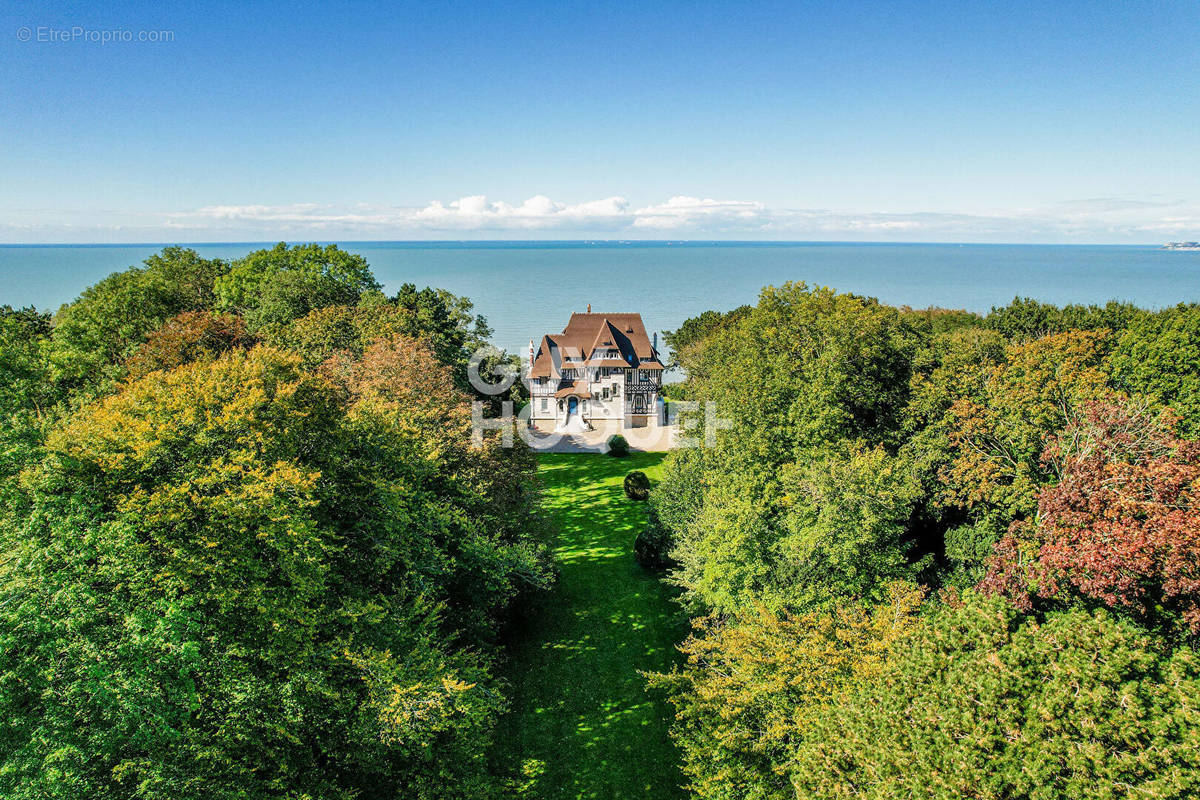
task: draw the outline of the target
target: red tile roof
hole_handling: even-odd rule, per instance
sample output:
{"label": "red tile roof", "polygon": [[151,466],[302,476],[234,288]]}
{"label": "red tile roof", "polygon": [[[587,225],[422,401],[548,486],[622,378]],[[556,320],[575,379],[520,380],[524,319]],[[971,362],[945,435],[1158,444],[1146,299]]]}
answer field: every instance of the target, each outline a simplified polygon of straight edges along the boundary
{"label": "red tile roof", "polygon": [[[531,378],[558,377],[564,368],[580,368],[582,359],[588,359],[586,366],[664,369],[647,333],[639,313],[573,313],[562,334],[543,336],[529,374]],[[617,349],[624,360],[591,355],[597,350]]]}

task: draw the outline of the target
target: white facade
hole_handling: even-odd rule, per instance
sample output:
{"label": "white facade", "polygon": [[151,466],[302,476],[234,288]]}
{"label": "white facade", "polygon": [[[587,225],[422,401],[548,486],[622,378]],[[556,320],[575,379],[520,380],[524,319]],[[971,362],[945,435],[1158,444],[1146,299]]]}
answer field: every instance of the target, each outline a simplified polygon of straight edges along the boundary
{"label": "white facade", "polygon": [[551,422],[554,430],[565,430],[578,425],[590,427],[592,420],[619,420],[624,428],[662,425],[661,370],[625,369],[601,367],[566,371],[562,377],[531,378],[528,383],[531,406],[530,419],[535,422]]}
{"label": "white facade", "polygon": [[544,337],[536,351],[531,340],[527,381],[530,398],[530,422],[541,430],[570,431],[590,430],[596,422],[610,428],[615,420],[621,428],[656,427],[665,424],[661,393],[663,365],[637,314],[604,315],[587,313],[573,315],[564,334]]}

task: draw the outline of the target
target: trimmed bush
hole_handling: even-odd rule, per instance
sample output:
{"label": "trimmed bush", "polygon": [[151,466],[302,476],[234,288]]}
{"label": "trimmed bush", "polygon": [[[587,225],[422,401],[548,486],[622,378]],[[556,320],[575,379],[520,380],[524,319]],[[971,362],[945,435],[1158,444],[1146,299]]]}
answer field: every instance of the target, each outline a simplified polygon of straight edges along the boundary
{"label": "trimmed bush", "polygon": [[669,531],[652,515],[646,527],[637,535],[634,545],[634,553],[638,562],[647,569],[654,571],[661,571],[673,568],[679,565],[668,555],[673,546],[673,541]]}
{"label": "trimmed bush", "polygon": [[629,451],[629,446],[627,440],[621,434],[616,434],[607,439],[607,444],[608,448],[607,453],[611,456],[620,458],[628,455]]}
{"label": "trimmed bush", "polygon": [[648,499],[651,488],[651,484],[649,479],[644,472],[638,471],[632,471],[625,477],[623,486],[625,494],[628,498],[637,501],[644,501]]}

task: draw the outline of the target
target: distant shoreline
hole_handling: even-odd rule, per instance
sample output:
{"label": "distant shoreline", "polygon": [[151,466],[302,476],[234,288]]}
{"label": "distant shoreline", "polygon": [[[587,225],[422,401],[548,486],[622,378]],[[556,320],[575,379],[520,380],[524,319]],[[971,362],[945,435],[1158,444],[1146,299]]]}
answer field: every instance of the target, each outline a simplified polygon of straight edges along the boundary
{"label": "distant shoreline", "polygon": [[[335,244],[346,247],[359,246],[387,247],[399,249],[551,249],[618,248],[727,247],[815,247],[838,246],[889,247],[1046,247],[1083,248],[1108,247],[1139,249],[1200,249],[1200,243],[1079,243],[997,242],[849,241],[839,240],[661,240],[639,239],[485,240],[369,240],[304,238],[236,241],[79,242],[58,242],[0,243],[0,248],[112,248],[181,246],[186,247],[270,247],[282,240],[290,244],[304,243]],[[1176,244],[1190,244],[1194,247],[1172,247]]]}

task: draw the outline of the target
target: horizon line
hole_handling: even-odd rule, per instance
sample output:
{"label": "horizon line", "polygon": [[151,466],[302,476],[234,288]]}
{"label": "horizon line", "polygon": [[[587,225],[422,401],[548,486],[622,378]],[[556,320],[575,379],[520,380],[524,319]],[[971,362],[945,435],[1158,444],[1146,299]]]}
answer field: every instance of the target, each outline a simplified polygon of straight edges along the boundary
{"label": "horizon line", "polygon": [[134,247],[275,245],[281,243],[289,245],[308,244],[359,245],[384,244],[427,245],[451,244],[458,245],[512,245],[535,244],[616,245],[714,246],[719,245],[784,246],[807,245],[923,246],[1104,247],[1164,247],[1168,242],[1034,242],[984,241],[920,241],[809,239],[785,240],[763,239],[651,239],[619,238],[609,239],[589,237],[564,239],[299,239],[228,240],[193,241],[66,242],[0,242],[0,248],[39,247]]}

